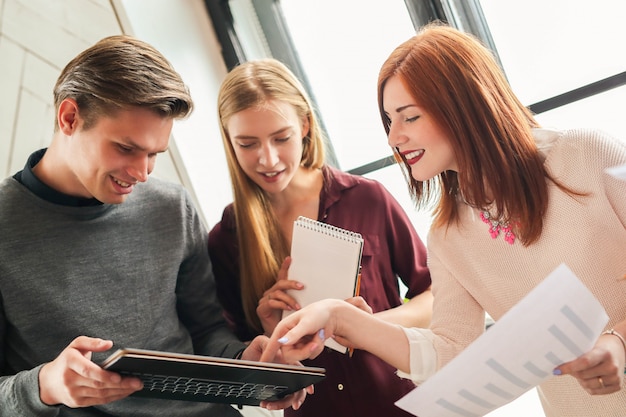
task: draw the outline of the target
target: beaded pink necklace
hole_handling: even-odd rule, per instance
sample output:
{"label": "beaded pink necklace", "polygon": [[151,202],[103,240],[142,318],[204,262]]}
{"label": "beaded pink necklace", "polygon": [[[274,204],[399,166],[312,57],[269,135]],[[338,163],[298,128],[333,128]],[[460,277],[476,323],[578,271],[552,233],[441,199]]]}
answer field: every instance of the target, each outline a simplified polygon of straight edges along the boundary
{"label": "beaded pink necklace", "polygon": [[489,225],[489,233],[493,239],[497,238],[502,231],[504,235],[504,240],[508,243],[512,245],[516,238],[513,232],[509,223],[501,222],[498,220],[492,219],[490,213],[484,210],[480,212],[480,217],[483,222]]}

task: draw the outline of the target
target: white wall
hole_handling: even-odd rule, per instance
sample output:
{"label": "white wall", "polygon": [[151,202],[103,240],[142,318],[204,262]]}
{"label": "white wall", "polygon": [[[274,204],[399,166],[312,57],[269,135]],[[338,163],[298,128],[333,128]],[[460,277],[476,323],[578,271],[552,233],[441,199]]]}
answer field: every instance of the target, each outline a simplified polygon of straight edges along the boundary
{"label": "white wall", "polygon": [[[184,166],[189,174],[183,181],[190,189],[192,186],[209,227],[220,220],[223,207],[232,201],[231,187],[217,119],[216,99],[220,83],[227,71],[221,55],[220,48],[202,0],[114,0],[113,4],[119,15],[124,32],[135,36],[150,43],[162,52],[182,76],[189,87],[195,104],[195,110],[188,119],[176,122],[173,131],[174,141],[171,145],[171,153],[178,166]],[[185,178],[185,172],[179,173]]]}
{"label": "white wall", "polygon": [[162,51],[181,74],[189,86],[197,108],[187,120],[175,123],[170,151],[159,156],[153,175],[183,184],[192,192],[209,227],[220,220],[223,207],[233,199],[218,127],[215,103],[219,84],[227,72],[203,0],[0,0],[0,112],[0,178],[12,175],[23,167],[29,154],[35,150],[47,146],[52,138],[54,114],[52,99],[52,89],[61,70],[70,59],[105,36],[123,33],[132,34],[152,44]]}
{"label": "white wall", "polygon": [[0,0],[0,98],[0,177],[11,175],[22,168],[31,152],[47,145],[52,138],[54,115],[52,91],[56,79],[64,65],[79,52],[106,35],[120,34],[120,28],[108,0],[68,0],[53,2],[46,0]]}

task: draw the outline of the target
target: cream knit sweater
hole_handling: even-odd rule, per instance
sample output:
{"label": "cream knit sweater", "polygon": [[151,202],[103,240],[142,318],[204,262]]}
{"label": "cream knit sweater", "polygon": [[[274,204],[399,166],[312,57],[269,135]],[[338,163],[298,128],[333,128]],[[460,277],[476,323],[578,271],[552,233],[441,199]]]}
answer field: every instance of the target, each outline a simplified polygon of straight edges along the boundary
{"label": "cream knit sweater", "polygon": [[[561,263],[565,263],[582,281],[603,305],[610,318],[607,329],[626,318],[626,226],[626,183],[603,172],[608,167],[626,164],[626,144],[616,140],[599,131],[581,130],[558,131],[539,129],[535,131],[536,142],[546,158],[545,165],[554,177],[570,188],[591,194],[586,197],[571,197],[551,184],[550,203],[540,239],[527,248],[517,241],[512,245],[505,242],[502,235],[492,239],[478,212],[464,204],[460,209],[460,224],[446,230],[432,229],[428,239],[429,261],[435,300],[431,330],[406,329],[411,344],[411,376],[417,383],[435,368],[428,365],[430,359],[436,362],[436,368],[443,366],[483,332],[485,312],[497,320]],[[546,415],[563,417],[626,416],[626,388],[615,394],[596,396],[588,395],[572,376],[551,377],[538,390]],[[424,343],[426,338],[433,343]]]}

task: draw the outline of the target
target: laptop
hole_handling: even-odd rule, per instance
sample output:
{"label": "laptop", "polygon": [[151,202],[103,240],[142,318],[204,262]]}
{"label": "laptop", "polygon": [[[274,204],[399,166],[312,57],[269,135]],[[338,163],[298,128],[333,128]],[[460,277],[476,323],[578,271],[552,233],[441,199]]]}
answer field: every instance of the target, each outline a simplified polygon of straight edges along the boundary
{"label": "laptop", "polygon": [[280,364],[166,352],[128,348],[124,348],[116,351],[99,365],[104,369],[120,373],[125,376],[139,377],[145,385],[141,391],[136,392],[131,396],[178,400],[258,406],[261,401],[271,401],[281,399],[288,395],[320,381],[325,378],[325,368]]}

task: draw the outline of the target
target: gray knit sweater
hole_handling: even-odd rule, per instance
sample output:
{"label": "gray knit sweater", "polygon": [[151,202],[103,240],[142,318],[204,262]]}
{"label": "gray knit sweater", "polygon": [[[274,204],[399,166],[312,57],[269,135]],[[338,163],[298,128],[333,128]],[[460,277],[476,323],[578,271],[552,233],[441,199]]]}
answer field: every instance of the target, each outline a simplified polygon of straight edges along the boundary
{"label": "gray knit sweater", "polygon": [[[39,399],[38,373],[42,364],[51,361],[77,336],[84,335],[114,340],[114,348],[127,347],[233,357],[244,347],[227,328],[216,298],[207,247],[207,233],[188,195],[182,187],[152,178],[146,183],[138,184],[123,204],[76,207],[56,205],[39,198],[12,177],[0,182],[0,417],[35,416],[114,416],[153,417],[238,416],[238,412],[230,406],[176,401],[142,399],[132,397],[102,406],[74,409],[63,406],[46,406]],[[93,355],[93,361],[101,361],[113,350]]]}

